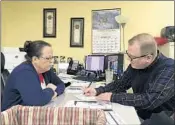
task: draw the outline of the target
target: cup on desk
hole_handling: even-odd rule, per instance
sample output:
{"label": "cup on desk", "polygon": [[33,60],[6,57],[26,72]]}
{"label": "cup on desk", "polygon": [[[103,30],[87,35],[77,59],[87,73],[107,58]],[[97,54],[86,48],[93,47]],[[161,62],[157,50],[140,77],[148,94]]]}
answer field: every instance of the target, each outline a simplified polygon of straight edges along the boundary
{"label": "cup on desk", "polygon": [[105,71],[106,84],[111,83],[113,80],[113,70],[107,69]]}

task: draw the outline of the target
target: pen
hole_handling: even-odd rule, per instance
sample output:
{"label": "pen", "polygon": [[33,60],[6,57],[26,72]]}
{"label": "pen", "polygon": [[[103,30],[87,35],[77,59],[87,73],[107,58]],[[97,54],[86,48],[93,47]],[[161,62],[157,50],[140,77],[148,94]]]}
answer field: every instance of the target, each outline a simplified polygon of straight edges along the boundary
{"label": "pen", "polygon": [[81,88],[67,88],[70,90],[81,90]]}
{"label": "pen", "polygon": [[[88,88],[91,86],[92,82],[92,80],[87,87]],[[84,92],[83,94],[85,94]]]}
{"label": "pen", "polygon": [[89,88],[91,86],[92,82],[91,81],[87,88]]}
{"label": "pen", "polygon": [[78,101],[80,100],[76,101],[77,104],[77,102],[81,102],[92,103],[97,103],[97,101]]}
{"label": "pen", "polygon": [[74,101],[74,105],[76,105],[77,101]]}
{"label": "pen", "polygon": [[111,109],[101,109],[104,111],[114,111]]}
{"label": "pen", "polygon": [[97,101],[74,101],[74,105],[78,104],[76,103],[78,102],[82,102],[93,103],[97,103]]}

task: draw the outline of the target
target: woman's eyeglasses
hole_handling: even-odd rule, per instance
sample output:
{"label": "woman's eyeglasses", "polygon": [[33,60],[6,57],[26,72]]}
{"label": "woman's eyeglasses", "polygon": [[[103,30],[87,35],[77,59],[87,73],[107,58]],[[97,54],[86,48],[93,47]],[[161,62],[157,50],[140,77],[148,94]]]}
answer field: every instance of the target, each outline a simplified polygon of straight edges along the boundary
{"label": "woman's eyeglasses", "polygon": [[42,58],[48,61],[55,59],[54,58],[54,56],[50,57],[41,57],[43,56],[39,57]]}

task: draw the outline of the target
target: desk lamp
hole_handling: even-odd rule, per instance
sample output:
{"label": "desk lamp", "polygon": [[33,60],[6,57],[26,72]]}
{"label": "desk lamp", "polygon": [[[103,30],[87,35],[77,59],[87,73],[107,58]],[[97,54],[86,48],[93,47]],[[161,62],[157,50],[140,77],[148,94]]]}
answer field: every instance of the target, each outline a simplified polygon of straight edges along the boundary
{"label": "desk lamp", "polygon": [[115,17],[116,22],[120,24],[122,26],[123,32],[123,53],[125,51],[125,47],[124,38],[124,28],[128,20],[127,18],[122,15],[119,15]]}

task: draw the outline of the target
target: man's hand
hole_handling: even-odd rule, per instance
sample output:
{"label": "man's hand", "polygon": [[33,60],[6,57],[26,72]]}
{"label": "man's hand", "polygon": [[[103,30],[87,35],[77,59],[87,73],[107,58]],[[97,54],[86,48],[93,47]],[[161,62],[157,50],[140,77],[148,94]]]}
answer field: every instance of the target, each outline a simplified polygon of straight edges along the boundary
{"label": "man's hand", "polygon": [[103,93],[97,96],[96,99],[100,100],[109,101],[110,101],[112,94],[113,93],[106,92],[108,93]]}
{"label": "man's hand", "polygon": [[53,85],[55,84],[50,83],[45,87],[47,88],[51,88],[55,93],[55,91],[57,87],[58,86]]}
{"label": "man's hand", "polygon": [[86,96],[95,96],[97,93],[95,89],[91,87],[87,87],[89,88],[83,88],[83,91]]}

